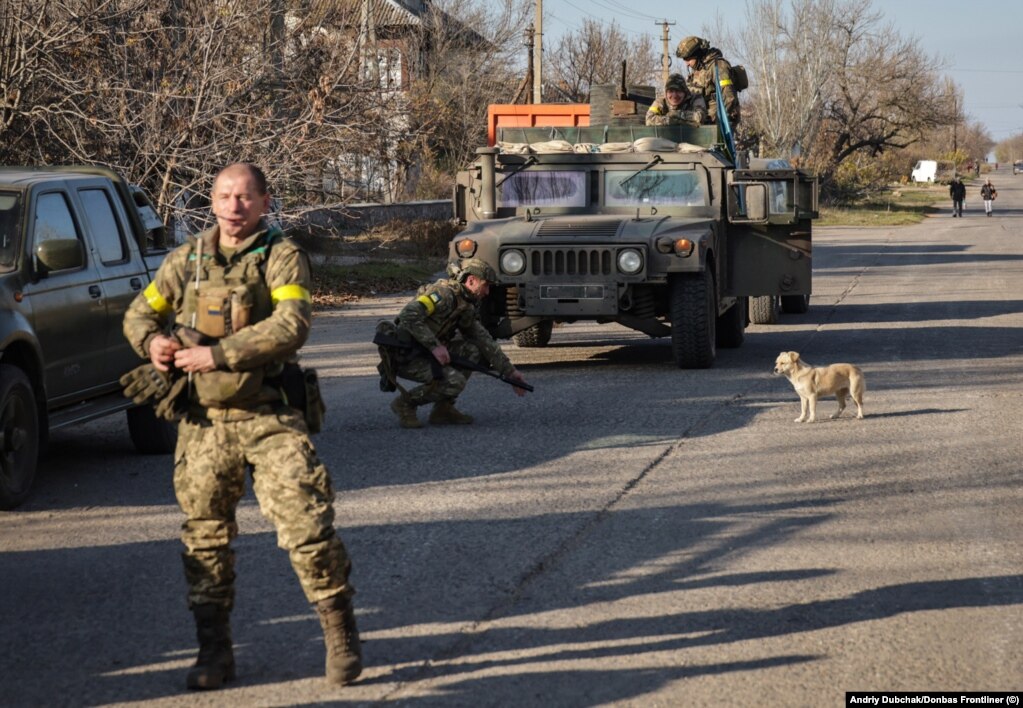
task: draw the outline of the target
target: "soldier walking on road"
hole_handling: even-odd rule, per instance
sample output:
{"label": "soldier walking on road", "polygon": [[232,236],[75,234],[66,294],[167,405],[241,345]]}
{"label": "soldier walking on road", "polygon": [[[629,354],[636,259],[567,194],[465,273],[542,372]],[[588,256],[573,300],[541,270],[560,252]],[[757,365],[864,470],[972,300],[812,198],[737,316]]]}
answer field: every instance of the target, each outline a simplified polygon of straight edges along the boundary
{"label": "soldier walking on road", "polygon": [[984,202],[985,211],[989,218],[992,214],[993,202],[997,196],[997,192],[990,180],[989,177],[981,188],[981,195]]}
{"label": "soldier walking on road", "polygon": [[738,92],[732,80],[732,68],[730,63],[724,59],[720,50],[710,46],[708,40],[693,35],[681,40],[676,50],[676,56],[684,60],[692,72],[688,81],[690,91],[694,94],[703,96],[708,112],[706,123],[718,123],[718,110],[716,94],[715,75],[720,86],[724,105],[730,123],[733,128],[737,126],[741,119]]}
{"label": "soldier walking on road", "polygon": [[953,217],[962,217],[963,209],[963,204],[966,194],[966,189],[961,178],[957,176],[953,180],[950,186],[950,196],[953,202]]}
{"label": "soldier walking on road", "polygon": [[[187,379],[175,455],[174,490],[186,518],[182,528],[184,570],[188,586],[188,602],[196,624],[200,655],[186,677],[189,689],[216,689],[236,675],[229,616],[234,602],[234,553],[230,545],[238,533],[235,510],[244,492],[246,471],[251,470],[254,491],[263,514],[275,524],[279,547],[286,549],[305,594],[319,615],[326,643],[326,678],[339,686],[353,681],[362,670],[361,650],[351,600],[354,590],[348,580],[351,562],[334,526],[334,493],[329,475],[313,449],[304,417],[288,403],[285,371],[306,339],[311,325],[310,268],[307,254],[262,218],[270,201],[263,172],[253,164],[237,163],[222,170],[215,180],[210,202],[218,225],[190,239],[166,258],[149,286],[131,304],[124,321],[124,332],[134,349],[159,371]],[[186,347],[168,328],[175,323],[192,324],[201,339]]]}
{"label": "soldier walking on road", "polygon": [[[417,418],[416,407],[433,403],[429,421],[433,425],[472,424],[473,418],[455,408],[455,401],[467,384],[471,371],[452,363],[452,356],[477,364],[484,361],[506,378],[526,384],[524,380],[480,321],[479,304],[489,293],[490,285],[496,281],[496,273],[485,261],[474,258],[463,262],[454,278],[440,280],[425,289],[403,308],[394,322],[382,321],[377,331],[409,344],[405,349],[381,347],[381,371],[389,390],[400,389],[400,394],[390,405],[402,428],[419,428],[423,425]],[[410,391],[398,386],[397,377],[421,383]],[[521,397],[526,394],[525,388],[514,387],[514,392]]]}

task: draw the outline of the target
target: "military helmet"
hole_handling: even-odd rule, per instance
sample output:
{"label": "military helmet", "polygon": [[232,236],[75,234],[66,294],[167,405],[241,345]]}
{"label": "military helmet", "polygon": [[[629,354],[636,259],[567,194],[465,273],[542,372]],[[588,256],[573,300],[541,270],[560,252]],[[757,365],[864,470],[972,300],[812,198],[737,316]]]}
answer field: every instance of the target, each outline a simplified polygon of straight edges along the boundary
{"label": "military helmet", "polygon": [[458,275],[458,280],[463,283],[468,275],[473,275],[492,284],[497,282],[497,276],[495,271],[491,266],[481,259],[477,258],[471,258],[461,263]]}
{"label": "military helmet", "polygon": [[688,92],[688,88],[685,77],[681,74],[677,73],[672,73],[669,77],[665,84],[665,90],[672,89],[676,89],[684,92]]}
{"label": "military helmet", "polygon": [[689,36],[684,38],[680,41],[676,50],[676,56],[684,60],[688,60],[707,51],[710,47],[708,40],[695,36]]}

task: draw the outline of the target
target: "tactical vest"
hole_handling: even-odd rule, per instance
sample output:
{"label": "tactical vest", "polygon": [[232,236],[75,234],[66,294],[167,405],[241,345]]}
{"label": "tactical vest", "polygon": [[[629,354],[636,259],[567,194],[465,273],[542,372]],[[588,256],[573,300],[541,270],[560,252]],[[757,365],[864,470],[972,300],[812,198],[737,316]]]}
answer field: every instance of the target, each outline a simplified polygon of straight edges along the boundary
{"label": "tactical vest", "polygon": [[427,307],[428,312],[432,315],[432,307],[423,300],[429,300],[430,294],[435,292],[442,287],[448,287],[454,292],[456,304],[451,313],[443,320],[431,318],[427,321],[427,326],[431,329],[438,340],[446,345],[454,335],[453,331],[465,312],[477,306],[462,294],[462,285],[456,281],[441,281],[420,289],[420,295],[417,299]]}
{"label": "tactical vest", "polygon": [[[184,272],[188,275],[179,324],[191,327],[210,339],[219,340],[271,316],[273,307],[270,291],[265,279],[265,270],[271,247],[283,236],[279,230],[270,229],[259,245],[221,265],[215,253],[199,253],[198,241],[193,241]],[[260,368],[238,372],[217,370],[193,375],[194,392],[200,406],[224,408],[261,401],[260,393],[266,377],[280,374],[282,364],[276,362]]]}

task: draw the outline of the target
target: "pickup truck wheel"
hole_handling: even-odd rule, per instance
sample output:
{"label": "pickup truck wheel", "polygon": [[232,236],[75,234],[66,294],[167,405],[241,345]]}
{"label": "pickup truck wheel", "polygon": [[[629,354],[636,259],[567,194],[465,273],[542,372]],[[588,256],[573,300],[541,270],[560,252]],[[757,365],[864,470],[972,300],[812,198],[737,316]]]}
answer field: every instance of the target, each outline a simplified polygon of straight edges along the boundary
{"label": "pickup truck wheel", "polygon": [[0,509],[11,509],[21,504],[28,496],[35,475],[39,449],[39,421],[37,405],[30,382],[23,372],[15,366],[0,364]]}
{"label": "pickup truck wheel", "polygon": [[678,275],[672,278],[670,288],[670,311],[672,354],[678,368],[708,368],[712,366],[716,355],[716,315],[715,288],[713,276],[708,270],[700,273]]}
{"label": "pickup truck wheel", "polygon": [[789,314],[803,314],[807,312],[809,308],[809,295],[786,295],[781,297],[781,308],[784,313]]}
{"label": "pickup truck wheel", "polygon": [[747,297],[739,297],[733,306],[717,318],[716,327],[716,345],[721,348],[739,348],[743,343],[747,316],[746,307]]}
{"label": "pickup truck wheel", "polygon": [[525,348],[544,347],[548,345],[552,335],[553,321],[546,320],[513,335],[513,341],[519,347]]}
{"label": "pickup truck wheel", "polygon": [[177,424],[157,417],[151,405],[129,408],[126,413],[130,437],[138,452],[145,454],[168,454],[174,451],[177,440]]}
{"label": "pickup truck wheel", "polygon": [[770,325],[777,324],[779,319],[779,300],[778,296],[772,295],[753,297],[750,298],[750,310],[749,317],[752,324]]}

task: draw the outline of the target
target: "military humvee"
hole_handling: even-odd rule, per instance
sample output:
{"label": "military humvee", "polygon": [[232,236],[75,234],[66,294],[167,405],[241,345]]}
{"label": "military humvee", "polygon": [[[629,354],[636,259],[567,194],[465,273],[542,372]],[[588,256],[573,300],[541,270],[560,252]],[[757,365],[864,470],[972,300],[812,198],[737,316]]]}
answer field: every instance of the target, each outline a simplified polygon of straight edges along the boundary
{"label": "military humvee", "polygon": [[466,226],[450,244],[451,260],[481,257],[495,268],[500,281],[484,304],[484,324],[499,338],[513,337],[518,346],[537,347],[548,345],[554,324],[581,321],[616,322],[655,337],[670,337],[674,362],[681,368],[706,368],[713,364],[717,347],[740,347],[747,322],[772,323],[780,310],[805,313],[811,291],[811,220],[817,216],[817,178],[779,161],[758,161],[737,170],[716,126],[593,125],[586,127],[499,128],[497,145],[479,149],[474,163],[458,175],[454,198],[456,218]]}

